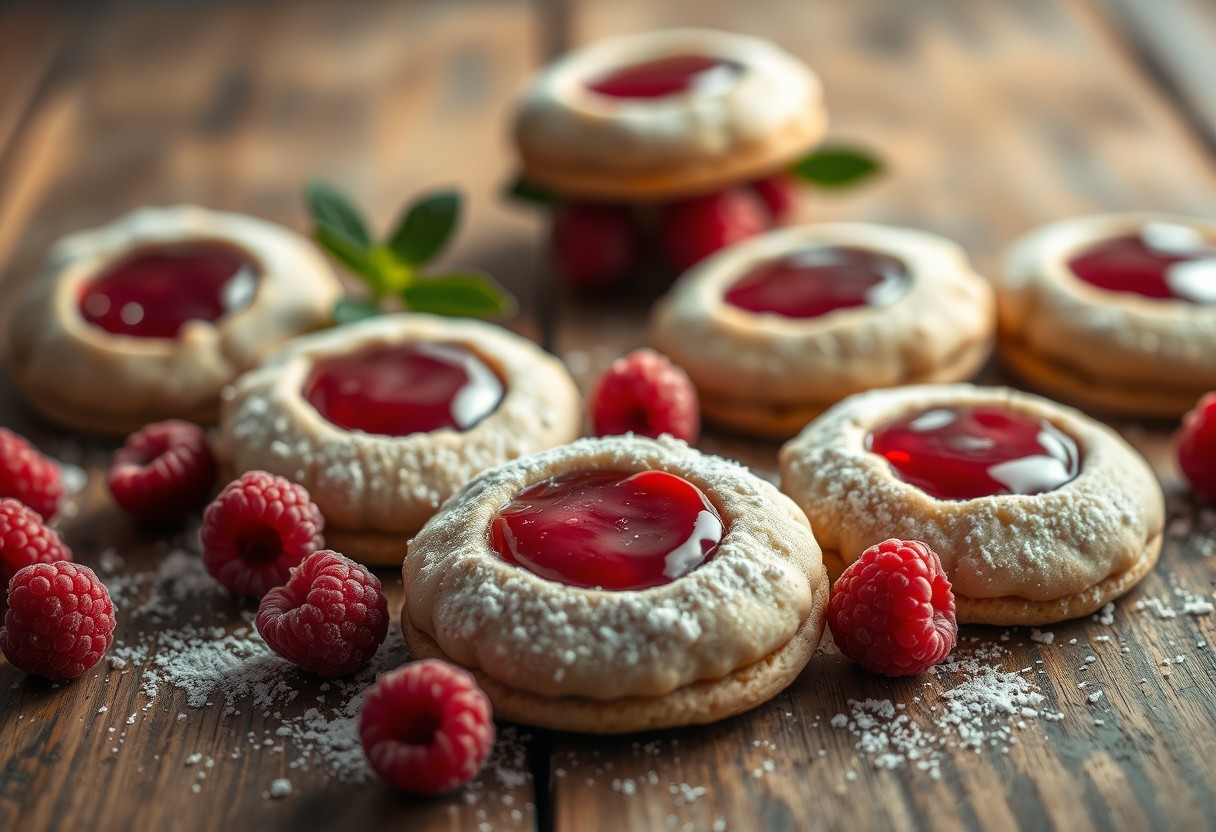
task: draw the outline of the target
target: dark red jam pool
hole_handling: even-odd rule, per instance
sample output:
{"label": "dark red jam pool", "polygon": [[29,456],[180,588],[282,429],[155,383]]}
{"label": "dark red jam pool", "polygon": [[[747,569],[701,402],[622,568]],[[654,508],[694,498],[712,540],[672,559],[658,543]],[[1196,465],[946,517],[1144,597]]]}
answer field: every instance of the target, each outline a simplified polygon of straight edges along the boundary
{"label": "dark red jam pool", "polygon": [[907,292],[909,274],[904,262],[888,255],[859,248],[836,246],[816,246],[756,265],[729,287],[723,298],[728,304],[752,313],[771,313],[790,318],[813,318],[835,310],[863,306],[886,306]]}
{"label": "dark red jam pool", "polygon": [[1203,239],[1199,233],[1189,227],[1160,223],[1147,225],[1138,233],[1104,240],[1082,251],[1068,261],[1069,268],[1082,281],[1108,291],[1138,294],[1147,298],[1177,300],[1197,304],[1216,303],[1216,245]]}
{"label": "dark red jam pool", "polygon": [[304,388],[304,396],[324,418],[339,427],[378,435],[399,436],[448,428],[466,431],[495,410],[504,395],[502,380],[479,358],[459,344],[416,342],[374,348],[318,361]]}
{"label": "dark red jam pool", "polygon": [[898,478],[941,500],[965,500],[994,495],[1033,495],[1057,489],[1078,476],[1079,454],[1075,441],[1046,420],[993,406],[927,408],[883,423],[867,436],[867,449],[885,458]]}
{"label": "dark red jam pool", "polygon": [[587,89],[603,96],[622,99],[652,99],[690,92],[708,95],[720,93],[736,82],[742,68],[738,64],[723,59],[696,55],[680,55],[637,63],[618,68],[587,82]]}
{"label": "dark red jam pool", "polygon": [[186,322],[192,320],[213,321],[249,305],[257,289],[260,268],[251,255],[238,247],[220,242],[201,241],[148,246],[136,250],[85,284],[79,295],[79,308],[86,321],[111,333],[144,338],[175,339]]}
{"label": "dark red jam pool", "polygon": [[638,590],[664,585],[682,577],[710,559],[720,543],[724,530],[722,521],[703,493],[693,483],[659,470],[632,474],[606,470],[568,473],[528,487],[498,512],[491,526],[492,546],[504,559],[549,580],[580,587],[613,590]]}

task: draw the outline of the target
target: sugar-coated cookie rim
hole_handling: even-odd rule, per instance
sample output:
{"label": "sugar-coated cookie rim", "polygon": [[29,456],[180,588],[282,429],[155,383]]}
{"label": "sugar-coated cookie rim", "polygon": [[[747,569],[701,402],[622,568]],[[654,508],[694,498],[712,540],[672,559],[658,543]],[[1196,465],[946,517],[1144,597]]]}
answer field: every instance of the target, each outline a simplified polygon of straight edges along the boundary
{"label": "sugar-coated cookie rim", "polygon": [[1208,389],[1207,385],[1197,385],[1191,391],[1183,392],[1175,386],[1153,388],[1147,384],[1134,381],[1100,380],[1061,361],[1054,361],[1028,348],[1019,340],[1007,336],[999,342],[999,352],[1002,362],[1033,388],[1049,396],[1087,408],[1111,414],[1156,419],[1173,419],[1187,413]]}
{"label": "sugar-coated cookie rim", "polygon": [[[682,275],[652,311],[650,341],[687,371],[704,393],[724,398],[741,395],[745,400],[785,405],[826,405],[875,386],[875,356],[872,350],[849,359],[837,357],[831,381],[823,381],[821,360],[811,358],[810,347],[866,333],[882,321],[909,321],[918,324],[905,335],[884,327],[878,336],[900,345],[930,337],[940,338],[947,356],[962,353],[965,359],[982,350],[984,360],[991,351],[996,325],[995,303],[989,283],[974,271],[963,249],[948,239],[924,231],[863,222],[836,222],[805,225],[771,231],[721,251]],[[814,318],[798,319],[767,313],[752,313],[729,305],[724,297],[730,286],[756,265],[817,245],[855,247],[893,256],[905,264],[909,275],[907,290],[885,307],[862,306],[836,310]],[[786,341],[781,377],[767,378],[764,391],[740,390],[729,357],[772,348],[777,341]],[[933,315],[949,320],[943,287],[963,286],[974,294],[971,332],[955,326],[931,326]],[[713,331],[715,340],[731,347],[720,361],[705,362],[706,344],[684,336],[690,319]],[[941,376],[942,365],[915,375],[938,381],[961,381],[970,376],[983,361],[959,360],[959,375]],[[899,376],[888,379],[889,384],[908,383],[911,367],[901,366]],[[892,373],[891,365],[881,361],[884,374]],[[950,297],[954,306],[964,302]]]}
{"label": "sugar-coated cookie rim", "polygon": [[[304,480],[327,521],[327,535],[337,532],[353,548],[345,554],[379,565],[397,565],[404,555],[406,538],[417,531],[439,506],[420,503],[416,495],[382,494],[379,489],[391,486],[373,477],[363,477],[362,491],[385,499],[361,500],[362,521],[349,522],[344,503],[316,482],[324,478],[310,464],[299,477],[296,457],[280,458],[239,436],[242,418],[286,419],[285,427],[275,427],[274,434],[289,434],[308,444],[311,453],[320,457],[326,449],[352,443],[360,449],[375,445],[405,458],[421,454],[440,443],[462,461],[501,445],[500,435],[517,433],[519,413],[531,413],[533,433],[538,439],[529,450],[544,449],[576,437],[582,417],[581,401],[575,383],[562,363],[531,341],[497,325],[471,319],[457,319],[419,313],[396,313],[297,338],[279,349],[225,390],[220,426],[214,443],[219,457],[236,472],[258,467],[297,481]],[[306,398],[303,391],[317,361],[373,348],[413,342],[448,343],[465,347],[503,381],[503,396],[495,409],[467,430],[442,429],[399,436],[389,436],[344,429],[327,420]],[[441,502],[469,478],[447,468],[443,473],[460,481],[440,484],[426,479],[426,471],[404,472],[441,492]],[[397,559],[389,560],[393,537],[402,541]],[[506,463],[510,456],[493,458],[492,465]],[[392,503],[390,510],[375,509],[381,503]],[[542,414],[550,403],[554,412]]]}
{"label": "sugar-coated cookie rim", "polygon": [[[1136,545],[1141,558],[1155,537],[1160,537],[1164,523],[1164,499],[1155,475],[1141,456],[1114,431],[1076,410],[1045,398],[1009,388],[957,384],[908,387],[858,394],[836,405],[823,417],[852,418],[840,427],[846,432],[826,437],[838,451],[847,450],[857,471],[868,481],[899,492],[892,502],[923,501],[930,506],[1008,506],[1007,512],[1030,498],[1062,504],[1072,494],[1083,494],[1093,490],[1093,480],[1108,473],[1097,466],[1115,466],[1117,457],[1135,467],[1153,491],[1145,496],[1154,504],[1135,503],[1143,515],[1147,529],[1146,537]],[[894,475],[884,460],[864,449],[864,437],[876,426],[911,410],[955,404],[974,404],[984,402],[995,403],[1046,419],[1076,441],[1081,453],[1078,475],[1058,488],[1038,495],[991,495],[963,501],[939,500]],[[1091,591],[1094,585],[1126,571],[1129,567],[1110,573],[1089,586],[1051,598],[1033,598],[1031,592],[1015,592],[986,597],[959,585],[958,575],[951,574],[956,594],[976,601],[1012,595],[1024,600],[1052,604],[1063,598]],[[791,492],[790,466],[804,443],[809,443],[819,419],[780,449],[782,491]],[[839,552],[839,541],[822,540],[825,549]],[[793,497],[801,506],[809,495]],[[1135,491],[1132,483],[1119,484]]]}
{"label": "sugar-coated cookie rim", "polygon": [[[41,273],[27,290],[10,333],[9,363],[15,382],[30,403],[50,420],[84,431],[121,435],[154,420],[175,417],[209,421],[218,412],[220,388],[273,347],[293,336],[324,325],[343,288],[316,247],[291,230],[254,217],[185,205],[140,208],[100,227],[71,234],[55,243]],[[214,321],[188,321],[175,339],[145,338],[109,332],[86,321],[79,308],[80,288],[112,264],[135,251],[149,246],[199,241],[235,246],[260,265],[259,283],[249,304]],[[72,384],[60,384],[39,364],[70,362],[79,378]],[[188,391],[180,372],[190,368]]]}
{"label": "sugar-coated cookie rim", "polygon": [[1093,244],[1138,231],[1149,222],[1186,226],[1200,232],[1216,245],[1216,221],[1162,212],[1125,212],[1074,217],[1047,224],[1029,233],[1014,243],[1005,256],[1003,281],[1010,291],[1019,291],[1031,282],[1046,282],[1075,300],[1090,306],[1118,310],[1137,320],[1156,323],[1171,321],[1180,315],[1208,318],[1216,328],[1216,304],[1196,304],[1177,300],[1148,298],[1135,293],[1110,291],[1092,285],[1078,278],[1068,266],[1068,260]]}
{"label": "sugar-coated cookie rim", "polygon": [[[818,580],[826,580],[818,546],[801,511],[771,485],[731,461],[703,454],[668,436],[653,440],[628,435],[588,439],[510,463],[476,478],[444,506],[412,541],[402,569],[406,593],[405,613],[415,628],[435,639],[444,653],[508,686],[545,697],[574,695],[607,702],[629,696],[662,696],[694,682],[719,678],[768,655],[788,642],[813,612]],[[713,558],[672,583],[643,590],[615,592],[571,586],[548,580],[502,560],[491,548],[488,529],[499,508],[522,489],[557,475],[575,470],[669,471],[700,487],[724,519],[727,528]],[[536,649],[550,633],[544,621],[533,621],[535,609],[571,622],[576,643],[562,644],[567,659]],[[629,658],[592,655],[605,648],[597,634],[603,625],[628,635],[629,645],[643,644],[649,652]],[[685,613],[695,621],[696,631],[687,645],[667,635],[683,629]],[[481,602],[492,587],[496,614],[467,609],[472,597]],[[665,637],[655,636],[656,612]],[[706,655],[706,643],[716,644],[713,655]],[[500,620],[513,613],[516,622]]]}
{"label": "sugar-coated cookie rim", "polygon": [[[1158,562],[1163,547],[1163,535],[1158,533],[1148,541],[1141,555],[1128,569],[1110,576],[1086,590],[1050,601],[1037,601],[1011,596],[988,598],[974,598],[954,593],[957,623],[1003,626],[1038,626],[1056,623],[1092,614],[1131,591]],[[847,565],[836,550],[824,550],[824,561],[833,584]]]}
{"label": "sugar-coated cookie rim", "polygon": [[[515,137],[528,179],[562,194],[609,200],[668,200],[714,190],[729,183],[774,173],[813,147],[826,131],[827,119],[819,77],[800,60],[763,38],[709,29],[678,28],[617,36],[597,41],[562,56],[534,79],[522,97],[515,119]],[[713,55],[744,67],[736,85],[710,98],[729,105],[728,130],[706,144],[702,133],[722,126],[699,112],[705,101],[683,94],[640,100],[618,99],[586,90],[585,83],[608,69],[654,59],[691,53]]]}
{"label": "sugar-coated cookie rim", "polygon": [[[825,628],[829,581],[825,569],[822,578],[815,583],[813,611],[792,638],[772,653],[720,679],[695,682],[664,695],[601,701],[580,697],[549,697],[510,687],[475,668],[468,668],[491,700],[496,717],[545,729],[608,735],[713,723],[749,711],[779,694],[794,681],[816,652]],[[434,640],[414,627],[403,605],[400,623],[405,642],[414,658],[435,658],[451,661]]]}
{"label": "sugar-coated cookie rim", "polygon": [[[669,294],[694,293],[704,301],[705,313],[737,323],[746,322],[760,325],[775,332],[812,338],[829,331],[850,328],[863,320],[899,314],[916,300],[931,296],[942,273],[963,274],[981,281],[959,245],[932,232],[868,222],[826,222],[778,229],[761,234],[719,251],[681,276]],[[908,270],[907,290],[890,303],[882,306],[865,305],[835,310],[812,318],[792,318],[773,313],[756,313],[734,307],[725,301],[726,292],[753,267],[797,252],[808,247],[853,247],[891,256],[902,262]]]}
{"label": "sugar-coated cookie rim", "polygon": [[[212,210],[190,205],[140,208],[99,228],[76,232],[56,242],[48,259],[48,270],[57,272],[52,309],[73,337],[94,348],[123,353],[170,355],[179,351],[183,341],[203,332],[225,333],[269,318],[274,312],[273,290],[279,288],[304,293],[316,290],[318,284],[333,287],[335,297],[340,288],[335,277],[313,246],[293,231],[253,216]],[[132,253],[147,247],[186,243],[217,243],[234,247],[255,261],[260,269],[255,293],[248,304],[213,321],[187,320],[177,338],[149,338],[113,333],[86,321],[79,308],[80,289],[91,279]],[[300,269],[301,262],[290,263],[290,259],[311,260],[315,269]]]}

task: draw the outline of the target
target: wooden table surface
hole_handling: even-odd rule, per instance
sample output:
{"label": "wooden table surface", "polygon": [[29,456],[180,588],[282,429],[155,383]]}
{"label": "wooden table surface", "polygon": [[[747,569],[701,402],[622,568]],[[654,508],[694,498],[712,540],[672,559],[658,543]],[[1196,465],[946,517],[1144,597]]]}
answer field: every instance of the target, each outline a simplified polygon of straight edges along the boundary
{"label": "wooden table surface", "polygon": [[[559,50],[609,34],[691,22],[765,35],[809,60],[827,83],[834,137],[879,148],[889,167],[885,177],[854,192],[816,196],[808,219],[854,218],[922,227],[958,240],[990,274],[1004,244],[1040,223],[1083,212],[1145,208],[1216,216],[1216,7],[1202,0],[857,0],[850,2],[522,2],[179,2],[0,5],[0,321],[56,236],[100,223],[136,206],[187,201],[253,213],[303,230],[301,182],[313,174],[340,184],[385,225],[408,196],[425,187],[457,184],[470,198],[466,222],[446,261],[488,269],[514,288],[524,307],[512,326],[564,357],[584,385],[614,357],[642,343],[646,298],[581,304],[552,289],[545,278],[544,218],[497,197],[513,168],[506,127],[513,96],[530,73]],[[1117,425],[1154,462],[1169,496],[1170,532],[1160,566],[1104,620],[1069,621],[1035,637],[1025,629],[964,628],[956,664],[926,676],[893,681],[867,675],[825,648],[789,690],[750,714],[709,727],[608,739],[505,728],[493,765],[471,788],[436,801],[409,800],[364,777],[344,710],[369,677],[329,686],[286,670],[244,633],[250,608],[222,596],[198,571],[189,528],[161,540],[135,529],[112,507],[100,475],[114,444],[62,434],[32,418],[0,378],[0,420],[91,475],[61,527],[80,561],[101,570],[120,592],[116,656],[71,684],[50,686],[0,663],[0,829],[448,829],[635,830],[695,829],[1212,828],[1216,807],[1216,615],[1202,614],[1216,584],[1216,515],[1183,493],[1170,455],[1170,425]],[[978,668],[1022,678],[1041,696],[1026,712],[982,714],[971,727],[949,723],[954,686]],[[919,761],[884,754],[865,723],[847,717],[868,699],[892,701],[923,733]],[[772,475],[777,445],[710,432],[700,444]],[[381,670],[405,658],[398,641],[376,659]],[[389,570],[382,575],[396,605],[401,579]],[[290,795],[268,796],[279,777],[291,781]]]}

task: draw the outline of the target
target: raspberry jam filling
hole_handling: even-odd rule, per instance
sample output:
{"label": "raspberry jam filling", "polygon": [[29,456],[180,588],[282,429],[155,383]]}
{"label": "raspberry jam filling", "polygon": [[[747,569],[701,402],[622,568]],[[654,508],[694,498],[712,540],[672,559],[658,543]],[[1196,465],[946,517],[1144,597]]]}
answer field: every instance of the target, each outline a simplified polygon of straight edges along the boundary
{"label": "raspberry jam filling", "polygon": [[528,487],[498,512],[491,525],[491,543],[503,559],[550,580],[579,587],[612,590],[639,590],[667,584],[689,573],[713,557],[724,532],[722,520],[700,489],[682,478],[659,470],[632,474],[612,471],[584,471],[561,475]]}
{"label": "raspberry jam filling", "polygon": [[256,291],[260,272],[258,264],[249,253],[235,246],[220,242],[199,241],[145,246],[133,252],[85,284],[79,295],[79,309],[85,320],[111,333],[136,337],[174,339],[187,321],[196,320],[211,322],[249,305]]}
{"label": "raspberry jam filling", "polygon": [[885,458],[898,478],[941,500],[965,500],[994,495],[1033,495],[1057,489],[1078,476],[1079,454],[1075,441],[1046,420],[995,406],[932,407],[895,418],[875,428],[867,437],[867,449]]}
{"label": "raspberry jam filling", "polygon": [[304,396],[326,420],[341,428],[388,436],[401,436],[447,428],[467,431],[495,410],[503,398],[504,390],[501,380],[483,361],[459,344],[415,342],[374,348],[318,361],[304,388]]}
{"label": "raspberry jam filling", "polygon": [[864,306],[880,307],[888,305],[906,293],[910,278],[905,264],[896,258],[869,250],[840,246],[815,246],[755,266],[729,287],[723,299],[729,304],[749,312],[775,314],[790,318],[814,318],[836,310]]}
{"label": "raspberry jam filling", "polygon": [[705,96],[720,94],[736,83],[742,69],[739,64],[723,59],[697,55],[680,55],[637,63],[615,69],[588,82],[587,89],[600,95],[622,99],[652,99],[690,92]]}
{"label": "raspberry jam filling", "polygon": [[1171,299],[1196,304],[1216,304],[1216,246],[1190,227],[1166,223],[1149,223],[1138,233],[1105,240],[1084,250],[1068,261],[1069,269],[1083,281],[1106,291],[1132,293],[1155,299]]}

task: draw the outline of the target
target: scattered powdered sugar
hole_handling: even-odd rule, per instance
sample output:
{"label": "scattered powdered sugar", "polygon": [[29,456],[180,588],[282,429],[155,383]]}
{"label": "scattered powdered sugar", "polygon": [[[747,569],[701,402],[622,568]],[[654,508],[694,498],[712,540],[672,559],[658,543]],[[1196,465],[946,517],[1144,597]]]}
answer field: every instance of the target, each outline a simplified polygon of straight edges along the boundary
{"label": "scattered powdered sugar", "polygon": [[1185,555],[1192,556],[1210,557],[1216,553],[1216,508],[1201,504],[1193,500],[1173,500],[1170,506],[1170,516],[1166,525],[1166,534],[1180,544]]}
{"label": "scattered powdered sugar", "polygon": [[1216,609],[1210,596],[1199,595],[1183,587],[1174,587],[1172,591],[1173,598],[1177,600],[1177,606],[1169,596],[1143,596],[1135,602],[1135,611],[1146,611],[1161,619],[1171,619],[1183,615],[1202,616],[1212,614]]}
{"label": "scattered powdered sugar", "polygon": [[829,723],[834,728],[848,730],[857,740],[855,747],[878,769],[916,768],[938,779],[945,748],[981,749],[989,747],[1004,751],[1017,742],[1014,729],[1024,727],[1026,719],[1042,718],[1053,719],[1058,715],[1043,708],[1047,700],[1032,680],[1023,675],[1032,668],[1012,672],[1002,669],[1000,662],[1011,654],[998,646],[990,645],[952,656],[931,671],[944,688],[935,694],[927,692],[917,697],[917,718],[908,712],[907,705],[886,699],[848,700],[849,712],[836,714]]}

